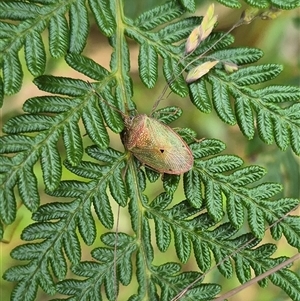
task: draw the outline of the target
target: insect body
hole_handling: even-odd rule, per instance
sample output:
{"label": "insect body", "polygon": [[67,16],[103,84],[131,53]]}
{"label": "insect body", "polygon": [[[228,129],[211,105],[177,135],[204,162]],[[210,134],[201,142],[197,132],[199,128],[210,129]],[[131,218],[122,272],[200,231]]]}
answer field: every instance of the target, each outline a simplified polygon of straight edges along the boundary
{"label": "insect body", "polygon": [[155,119],[144,114],[125,119],[125,129],[123,133],[123,142],[125,147],[141,162],[155,170],[161,173],[174,174],[182,174],[190,170],[193,165],[193,156],[189,147],[177,133],[171,128]]}

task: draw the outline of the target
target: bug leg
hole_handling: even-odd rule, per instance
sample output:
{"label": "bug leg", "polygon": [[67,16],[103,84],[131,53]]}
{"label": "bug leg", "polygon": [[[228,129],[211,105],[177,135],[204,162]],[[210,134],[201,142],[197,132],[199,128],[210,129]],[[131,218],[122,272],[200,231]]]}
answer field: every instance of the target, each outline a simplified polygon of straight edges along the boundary
{"label": "bug leg", "polygon": [[153,116],[152,117],[159,120],[163,115],[166,116],[172,115],[172,116],[177,114],[177,113],[182,110],[178,107],[173,106],[172,108],[175,109],[173,112],[168,112],[156,111],[150,114],[152,115],[149,116]]}
{"label": "bug leg", "polygon": [[197,139],[196,137],[197,133],[188,128],[181,128],[175,127],[177,128],[173,128],[174,131],[182,137],[185,141],[185,142],[189,144],[193,142],[199,143],[206,139],[206,138]]}

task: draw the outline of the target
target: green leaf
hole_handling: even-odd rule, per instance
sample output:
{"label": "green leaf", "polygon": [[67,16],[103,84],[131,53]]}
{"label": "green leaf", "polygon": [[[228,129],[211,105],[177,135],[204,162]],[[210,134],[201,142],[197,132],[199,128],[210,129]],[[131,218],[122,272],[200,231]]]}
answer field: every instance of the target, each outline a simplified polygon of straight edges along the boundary
{"label": "green leaf", "polygon": [[49,129],[54,123],[54,119],[52,116],[40,115],[26,114],[28,115],[22,115],[11,118],[4,126],[3,129],[6,133],[12,134],[16,134],[30,132],[34,132],[43,131]]}
{"label": "green leaf", "polygon": [[4,39],[7,38],[9,38],[15,33],[17,24],[12,24],[5,22],[1,21],[0,24],[0,37]]}
{"label": "green leaf", "polygon": [[[39,207],[38,211],[36,211],[33,215],[33,220],[38,221],[45,221],[55,219],[65,219],[69,217],[70,213],[74,212],[79,207],[80,203],[79,201],[72,201],[74,202],[66,203],[60,203],[58,202],[45,204]],[[60,226],[64,226],[63,224]],[[57,231],[57,229],[54,230]]]}
{"label": "green leaf", "polygon": [[93,60],[89,58],[79,54],[73,53],[68,53],[65,58],[68,65],[79,72],[84,74],[89,77],[96,80],[103,80],[109,73],[105,68],[98,64]]}
{"label": "green leaf", "polygon": [[47,189],[47,194],[52,195],[50,196],[68,197],[79,198],[83,196],[87,191],[89,189],[89,185],[85,183],[79,181],[75,181],[74,180],[70,181],[61,181],[58,187],[53,191],[48,191]]}
{"label": "green leaf", "polygon": [[219,0],[217,1],[224,5],[232,8],[240,8],[241,6],[241,4],[239,0]]}
{"label": "green leaf", "polygon": [[246,0],[245,2],[252,6],[260,8],[267,8],[269,5],[268,1],[266,0],[259,1],[255,0]]}
{"label": "green leaf", "polygon": [[54,58],[58,58],[62,57],[66,53],[69,46],[69,30],[67,21],[65,15],[60,13],[56,13],[50,20],[49,25],[49,49],[51,54]]}
{"label": "green leaf", "polygon": [[237,65],[248,64],[256,62],[263,56],[263,51],[259,49],[255,48],[241,47],[240,48],[236,48],[224,49],[215,51],[213,55],[215,59],[216,59],[223,62],[231,62],[237,64]]}
{"label": "green leaf", "polygon": [[299,87],[291,86],[270,85],[272,86],[268,86],[261,89],[256,90],[261,96],[264,102],[274,103],[281,102],[294,101],[298,100],[300,96],[300,92]]}
{"label": "green leaf", "polygon": [[250,103],[250,101],[246,98],[247,99],[240,97],[236,99],[235,104],[235,111],[237,115],[237,121],[243,133],[248,139],[252,139],[254,136],[255,132],[252,109]]}
{"label": "green leaf", "polygon": [[176,130],[176,133],[180,136],[181,136],[184,141],[188,144],[190,144],[195,141],[197,140],[197,133],[189,128],[183,128]]}
{"label": "green leaf", "polygon": [[[100,99],[99,102],[98,101],[102,114],[102,115],[107,125],[110,129],[116,133],[120,133],[124,128],[124,123],[122,118],[119,113],[118,113],[112,108],[108,106],[105,102]],[[106,92],[104,96],[104,99],[110,104],[114,106],[116,103],[117,99],[112,96],[111,93]]]}
{"label": "green leaf", "polygon": [[107,36],[112,36],[116,29],[116,25],[115,18],[111,9],[109,1],[107,0],[101,1],[103,0],[89,0],[89,4],[93,13],[98,26],[103,33]]}
{"label": "green leaf", "polygon": [[145,42],[140,45],[139,58],[139,69],[140,77],[143,82],[146,86],[148,88],[153,88],[157,80],[158,75],[158,71],[157,67],[158,63],[158,57],[156,52],[154,48],[150,43]]}
{"label": "green leaf", "polygon": [[263,215],[262,211],[258,208],[257,208],[250,206],[248,208],[249,215],[249,219],[248,219],[251,230],[255,235],[256,237],[261,238],[262,238],[265,230],[264,229],[264,222]]}
{"label": "green leaf", "polygon": [[202,17],[189,17],[191,18],[186,18],[177,22],[169,24],[159,31],[158,32],[158,37],[161,42],[166,43],[170,43],[178,42],[182,40],[187,38],[192,30],[201,23],[202,19]]}
{"label": "green leaf", "polygon": [[156,241],[158,247],[161,252],[165,252],[168,248],[171,242],[171,230],[170,225],[161,219],[157,218],[154,218],[155,225],[155,229]]}
{"label": "green leaf", "polygon": [[101,148],[107,148],[109,144],[109,137],[104,124],[103,123],[102,119],[100,118],[101,114],[101,113],[98,107],[95,103],[91,101],[88,104],[84,109],[82,118],[83,118],[84,125],[87,132],[89,136],[95,144],[96,144]]}
{"label": "green leaf", "polygon": [[78,123],[79,116],[73,115],[74,117],[69,123],[65,125],[63,133],[63,138],[66,151],[67,160],[71,163],[71,164],[76,166],[82,160],[83,152],[83,146],[79,128]]}
{"label": "green leaf", "polygon": [[90,202],[85,202],[80,214],[78,217],[78,226],[81,236],[87,245],[90,245],[95,241],[96,237],[96,226],[93,217],[91,213]]}
{"label": "green leaf", "polygon": [[293,126],[293,127],[290,128],[291,142],[291,144],[292,148],[296,155],[300,156],[300,129]]}
{"label": "green leaf", "polygon": [[21,20],[26,20],[32,18],[36,18],[38,14],[41,14],[41,10],[39,6],[31,3],[19,2],[0,2],[0,18],[4,19]]}
{"label": "green leaf", "polygon": [[159,54],[163,57],[163,69],[165,78],[168,83],[171,90],[182,97],[185,97],[188,93],[187,85],[186,84],[182,76],[180,67],[176,61],[170,57],[165,55],[162,53]]}
{"label": "green leaf", "polygon": [[258,131],[260,137],[265,143],[270,144],[272,143],[274,139],[273,132],[273,125],[272,120],[270,114],[267,110],[261,109],[258,113],[257,119]]}
{"label": "green leaf", "polygon": [[205,113],[210,113],[212,109],[211,101],[209,97],[205,82],[202,78],[196,82],[191,83],[189,86],[190,95],[192,103],[202,112]]}
{"label": "green leaf", "polygon": [[138,17],[135,21],[135,26],[139,27],[144,30],[147,31],[153,29],[159,25],[166,23],[178,17],[184,13],[184,11],[183,7],[179,5],[174,1],[168,1],[166,3],[156,7],[151,10],[145,12]]}
{"label": "green leaf", "polygon": [[123,153],[111,148],[103,149],[98,148],[100,147],[94,146],[89,146],[86,150],[87,154],[93,158],[97,160],[105,162],[110,164],[114,164],[115,162],[116,161],[123,157]]}
{"label": "green leaf", "polygon": [[266,65],[252,66],[243,68],[229,75],[229,80],[236,83],[236,85],[242,86],[249,85],[258,84],[271,79],[275,78],[282,70],[282,66],[274,64],[268,64]]}
{"label": "green leaf", "polygon": [[214,106],[215,109],[218,115],[221,119],[223,121],[228,124],[233,125],[236,123],[236,119],[231,106],[228,92],[227,87],[223,84],[222,84],[221,80],[214,78],[212,82],[212,98]]}
{"label": "green leaf", "polygon": [[243,259],[241,256],[237,256],[237,260],[236,258],[235,263],[237,266],[236,270],[237,272],[237,276],[240,282],[243,283],[244,283],[250,280],[251,278],[251,274],[250,265],[248,261]]}
{"label": "green leaf", "polygon": [[44,75],[35,79],[34,82],[37,86],[39,89],[55,94],[61,94],[75,97],[78,96],[78,97],[83,96],[86,92],[87,87],[88,87],[86,82],[81,80],[77,79],[63,77],[59,77]]}
{"label": "green leaf", "polygon": [[142,236],[141,241],[143,244],[143,252],[146,257],[146,260],[150,262],[152,262],[154,257],[154,253],[152,244],[151,243],[151,233],[148,220],[145,218],[143,218],[142,221],[142,226],[141,230],[143,231],[143,238]]}
{"label": "green leaf", "polygon": [[206,204],[208,211],[212,218],[216,221],[220,221],[223,216],[222,201],[221,203],[222,198],[220,186],[219,185],[212,182],[208,182],[204,184],[206,184],[205,195]]}
{"label": "green leaf", "polygon": [[172,230],[174,234],[174,238],[175,242],[176,253],[180,261],[183,263],[187,262],[188,258],[189,259],[191,252],[191,248],[190,241],[186,233],[182,231],[179,230],[176,226],[172,225]]}
{"label": "green leaf", "polygon": [[31,137],[23,135],[8,135],[0,137],[0,153],[12,153],[24,151],[30,149],[33,145],[33,140]]}
{"label": "green leaf", "polygon": [[241,198],[237,195],[232,193],[225,196],[227,197],[226,206],[227,211],[230,222],[237,228],[241,227],[242,224],[244,219],[244,207],[243,209]]}
{"label": "green leaf", "polygon": [[123,171],[121,168],[125,166],[123,164],[120,169],[115,169],[114,173],[110,179],[109,182],[110,192],[115,200],[119,205],[124,207],[126,205],[127,201],[127,196],[125,186],[123,180]]}
{"label": "green leaf", "polygon": [[110,204],[108,197],[105,191],[99,189],[99,193],[94,196],[93,201],[93,205],[95,209],[96,215],[97,213],[98,218],[105,227],[111,229],[113,226],[114,221],[113,217],[113,213]]}
{"label": "green leaf", "polygon": [[276,285],[283,288],[283,289],[292,300],[299,300],[299,291],[298,284],[300,280],[298,275],[286,269],[283,269],[271,275],[270,276],[270,280]]}
{"label": "green leaf", "polygon": [[163,187],[168,194],[174,194],[177,189],[179,184],[180,176],[178,175],[173,175],[165,174],[163,178]]}
{"label": "green leaf", "polygon": [[200,173],[195,172],[192,170],[184,174],[183,182],[184,184],[184,191],[187,199],[193,207],[198,208],[202,206],[203,199],[202,195],[201,182],[201,178],[199,174]]}
{"label": "green leaf", "polygon": [[1,198],[0,207],[0,212],[1,220],[6,224],[10,224],[15,220],[17,211],[16,204],[16,200],[13,191],[13,189],[15,185],[17,180],[16,175],[12,178],[4,178],[2,174],[1,176],[0,197]]}
{"label": "green leaf", "polygon": [[299,3],[297,1],[293,0],[286,1],[280,0],[272,0],[272,3],[274,3],[274,5],[282,9],[286,9],[287,10],[292,9],[298,7],[299,7]]}
{"label": "green leaf", "polygon": [[20,195],[26,207],[31,211],[36,211],[39,205],[40,201],[38,190],[38,185],[36,177],[34,174],[33,169],[31,166],[28,165],[19,171],[18,176],[18,186]]}
{"label": "green leaf", "polygon": [[48,143],[43,146],[41,153],[41,165],[43,173],[43,176],[44,182],[48,190],[52,191],[53,190],[58,186],[61,176],[62,171],[61,160],[60,155],[56,146],[56,139],[51,140]]}
{"label": "green leaf", "polygon": [[[23,73],[22,68],[20,61],[16,52],[14,53],[12,52],[4,56],[3,67],[3,73],[4,93],[9,95],[10,94],[18,93],[21,88],[21,85],[23,77]],[[0,4],[2,3],[1,1]]]}
{"label": "green leaf", "polygon": [[157,119],[161,122],[167,124],[171,123],[176,120],[182,115],[183,111],[178,107],[172,106],[168,106],[170,107],[165,107],[154,112],[153,114],[153,118]]}
{"label": "green leaf", "polygon": [[156,209],[164,209],[172,202],[172,198],[171,195],[165,192],[164,192],[160,194],[150,203],[151,208]]}
{"label": "green leaf", "polygon": [[1,240],[3,240],[4,232],[3,226],[4,225],[0,224],[0,236]]}
{"label": "green leaf", "polygon": [[219,153],[225,149],[225,144],[222,142],[216,139],[204,139],[206,140],[199,142],[201,143],[194,143],[190,145],[190,147],[193,153],[194,158],[197,159],[202,158]]}
{"label": "green leaf", "polygon": [[45,70],[46,62],[46,55],[44,45],[40,33],[34,30],[31,34],[26,37],[25,44],[25,57],[28,68],[32,75],[36,77],[43,74]]}
{"label": "green leaf", "polygon": [[[71,263],[76,264],[79,262],[81,255],[81,250],[79,241],[75,231],[69,231],[65,233],[64,240],[64,248],[67,256],[71,262]],[[72,227],[73,225],[69,226]]]}
{"label": "green leaf", "polygon": [[231,174],[228,178],[228,181],[232,183],[234,185],[241,186],[245,186],[259,180],[266,174],[266,170],[263,168],[259,166],[251,165],[253,166],[248,166],[244,168],[237,170]]}
{"label": "green leaf", "polygon": [[208,244],[204,241],[202,241],[198,239],[194,239],[193,241],[193,245],[195,257],[197,262],[197,264],[201,270],[205,272],[206,271],[211,267],[211,257]]}
{"label": "green leaf", "polygon": [[104,165],[100,165],[92,162],[82,161],[77,165],[76,166],[72,166],[71,164],[66,161],[64,161],[64,166],[70,171],[78,176],[90,179],[98,179],[104,175],[102,174],[106,174],[110,171],[110,166]]}
{"label": "green leaf", "polygon": [[275,118],[272,118],[273,123],[274,135],[274,136],[276,143],[281,150],[286,150],[289,142],[288,136],[289,138],[288,131],[288,123],[283,120],[282,119],[273,117]]}
{"label": "green leaf", "polygon": [[22,300],[20,299],[27,300],[34,300],[37,294],[38,288],[37,278],[36,280],[35,278],[33,282],[32,279],[28,279],[27,281],[20,282],[14,289],[12,293],[12,300]]}
{"label": "green leaf", "polygon": [[81,103],[79,99],[70,99],[65,97],[53,96],[41,96],[39,97],[35,97],[27,99],[23,106],[23,110],[26,112],[33,113],[62,113],[67,112],[79,105]]}
{"label": "green leaf", "polygon": [[153,183],[159,179],[160,175],[161,174],[157,172],[153,170],[152,170],[149,168],[145,167],[145,172],[148,179],[151,183]]}
{"label": "green leaf", "polygon": [[69,13],[70,23],[70,35],[69,52],[80,54],[83,50],[85,46],[87,41],[88,31],[89,30],[88,13],[85,4],[86,0],[79,0],[71,4]]}
{"label": "green leaf", "polygon": [[219,156],[215,156],[212,158],[206,160],[205,163],[206,170],[211,172],[214,173],[218,173],[231,170],[241,166],[243,163],[242,159],[236,156],[228,155],[221,155]]}
{"label": "green leaf", "polygon": [[195,1],[193,0],[180,0],[181,4],[190,12],[195,12],[196,6]]}

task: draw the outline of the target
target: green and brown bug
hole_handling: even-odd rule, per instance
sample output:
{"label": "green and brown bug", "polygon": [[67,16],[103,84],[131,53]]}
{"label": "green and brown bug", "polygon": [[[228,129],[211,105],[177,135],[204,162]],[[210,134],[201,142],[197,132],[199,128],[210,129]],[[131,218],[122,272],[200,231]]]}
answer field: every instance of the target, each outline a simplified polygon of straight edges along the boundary
{"label": "green and brown bug", "polygon": [[185,173],[191,169],[194,161],[192,152],[186,142],[170,127],[153,117],[148,116],[145,114],[138,114],[135,116],[130,116],[119,110],[107,102],[100,94],[95,91],[90,83],[89,83],[95,93],[108,105],[114,110],[120,113],[124,122],[124,129],[121,134],[122,142],[126,150],[133,154],[141,163],[160,173],[164,173],[178,175]]}
{"label": "green and brown bug", "polygon": [[124,117],[125,129],[122,134],[122,140],[125,148],[133,154],[140,162],[161,173],[174,174],[178,175],[187,172],[192,168],[194,160],[193,155],[189,147],[186,143],[173,129],[154,118],[143,114],[132,117]]}

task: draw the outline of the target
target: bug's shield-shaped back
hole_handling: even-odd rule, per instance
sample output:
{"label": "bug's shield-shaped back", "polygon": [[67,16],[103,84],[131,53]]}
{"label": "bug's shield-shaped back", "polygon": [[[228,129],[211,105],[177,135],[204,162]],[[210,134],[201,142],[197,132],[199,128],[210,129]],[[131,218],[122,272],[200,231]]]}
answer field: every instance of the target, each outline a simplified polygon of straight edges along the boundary
{"label": "bug's shield-shaped back", "polygon": [[126,121],[126,128],[123,134],[123,142],[125,146],[139,161],[148,166],[161,173],[176,174],[183,174],[192,168],[193,164],[193,156],[189,147],[177,133],[169,127],[155,119],[143,114]]}

